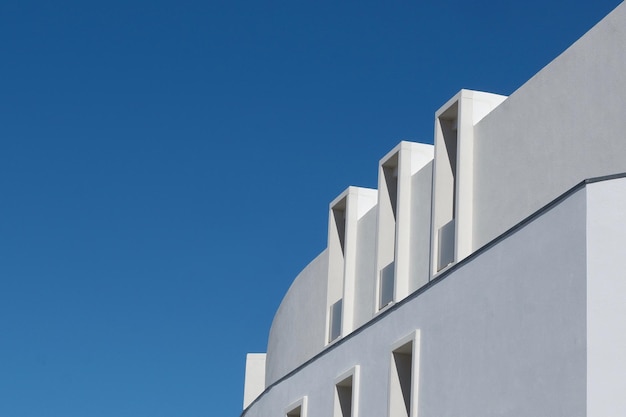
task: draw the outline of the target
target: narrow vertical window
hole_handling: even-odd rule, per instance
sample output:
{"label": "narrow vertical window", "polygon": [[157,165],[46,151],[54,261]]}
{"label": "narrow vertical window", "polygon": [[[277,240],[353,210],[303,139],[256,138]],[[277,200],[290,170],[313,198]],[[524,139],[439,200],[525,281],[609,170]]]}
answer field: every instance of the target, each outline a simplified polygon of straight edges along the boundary
{"label": "narrow vertical window", "polygon": [[399,159],[400,151],[396,150],[394,154],[384,161],[379,168],[379,186],[381,190],[379,194],[378,235],[377,261],[378,265],[378,297],[376,309],[380,310],[394,301],[396,282],[395,272],[396,264],[396,229],[398,212],[399,168]]}
{"label": "narrow vertical window", "polygon": [[417,343],[419,343],[418,332],[416,332],[397,344],[395,349],[392,349],[389,391],[389,415],[395,417],[414,417],[417,413],[416,395],[417,389],[417,367],[419,359],[417,352]]}
{"label": "narrow vertical window", "polygon": [[395,266],[395,262],[392,262],[380,271],[379,286],[379,310],[385,307],[393,302],[394,294],[395,281],[394,270]]}
{"label": "narrow vertical window", "polygon": [[353,388],[352,381],[352,377],[350,377],[336,385],[336,403],[335,416],[338,417],[352,417]]}
{"label": "narrow vertical window", "polygon": [[332,211],[334,218],[342,256],[345,256],[345,240],[346,218],[345,201],[342,201],[342,208],[333,208]]}
{"label": "narrow vertical window", "polygon": [[387,186],[388,196],[391,207],[394,220],[398,219],[397,218],[397,204],[398,182],[398,159],[397,155],[382,166],[385,182]]}
{"label": "narrow vertical window", "polygon": [[329,336],[328,341],[329,343],[333,341],[338,338],[341,334],[342,324],[342,301],[341,299],[331,305],[329,315]]}
{"label": "narrow vertical window", "polygon": [[458,180],[457,175],[459,107],[459,103],[455,102],[437,118],[437,125],[436,140],[442,152],[437,163],[437,181],[435,193],[436,202],[435,221],[435,230],[437,243],[436,250],[436,272],[455,262],[456,233],[457,195]]}
{"label": "narrow vertical window", "polygon": [[295,408],[291,410],[286,413],[286,417],[302,417],[302,408],[300,405]]}
{"label": "narrow vertical window", "polygon": [[288,407],[285,413],[286,417],[306,417],[307,413],[306,411],[307,405],[307,397],[305,396]]}
{"label": "narrow vertical window", "polygon": [[335,389],[335,396],[334,417],[357,417],[358,415],[358,366],[344,374],[336,380]]}
{"label": "narrow vertical window", "polygon": [[329,266],[327,279],[328,284],[327,289],[327,331],[325,343],[329,343],[335,340],[341,336],[342,329],[343,295],[345,283],[345,266],[346,232],[347,196],[342,194],[337,200],[331,203],[329,215],[328,258]]}

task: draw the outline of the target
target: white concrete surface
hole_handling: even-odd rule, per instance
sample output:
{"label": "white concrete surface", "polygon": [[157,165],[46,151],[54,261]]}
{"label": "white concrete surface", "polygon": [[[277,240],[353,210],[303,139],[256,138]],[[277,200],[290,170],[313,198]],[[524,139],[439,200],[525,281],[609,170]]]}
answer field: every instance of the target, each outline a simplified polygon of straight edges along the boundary
{"label": "white concrete surface", "polygon": [[376,252],[377,230],[377,206],[374,206],[371,210],[361,217],[358,222],[357,260],[356,275],[355,301],[354,322],[354,329],[359,327],[372,319],[376,306]]}
{"label": "white concrete surface", "polygon": [[[411,249],[411,223],[419,221],[412,219],[413,190],[412,179],[414,175],[432,161],[434,152],[434,146],[403,141],[379,161],[379,168],[378,230],[377,251],[377,268],[379,279],[384,270],[389,267],[393,267],[394,289],[393,301],[398,301],[406,297],[410,291],[410,272],[413,253]],[[418,188],[416,199],[426,196]],[[376,285],[376,299],[378,302],[380,285]]]}
{"label": "white concrete surface", "polygon": [[584,179],[626,171],[626,116],[626,76],[626,6],[623,2],[594,28],[515,92],[504,102],[479,122],[475,127],[474,196],[474,249],[485,244],[566,190]]}
{"label": "white concrete surface", "polygon": [[587,416],[619,416],[626,415],[626,320],[626,274],[623,263],[626,228],[626,178],[617,180],[597,183],[587,186],[587,376]]}
{"label": "white concrete surface", "polygon": [[411,221],[410,225],[409,272],[409,294],[417,290],[428,282],[430,278],[431,244],[431,217],[432,195],[433,162],[432,160],[412,176],[411,183],[412,190],[411,195]]}
{"label": "white concrete surface", "polygon": [[391,353],[397,341],[418,330],[420,334],[419,368],[415,395],[418,415],[517,416],[524,415],[585,416],[587,359],[586,344],[586,206],[585,191],[581,190],[525,227],[456,269],[441,281],[384,313],[382,318],[369,324],[361,330],[346,337],[293,374],[271,387],[245,413],[247,417],[274,415],[296,399],[307,394],[309,416],[333,416],[335,380],[346,370],[360,366],[359,417],[387,416]]}
{"label": "white concrete surface", "polygon": [[266,363],[266,387],[321,351],[325,347],[326,331],[326,302],[328,263],[328,254],[325,250],[303,270],[294,281],[282,301],[276,313],[269,333]]}
{"label": "white concrete surface", "polygon": [[[442,249],[449,247],[454,253],[443,257],[453,262],[461,260],[472,252],[473,233],[474,165],[474,126],[488,114],[505,100],[505,96],[468,90],[462,90],[435,113],[435,146],[433,192],[433,212],[432,273],[435,274],[447,266],[449,261],[442,262]],[[439,236],[448,236],[455,242],[448,244],[439,241]],[[455,231],[445,235],[439,232],[449,224]]]}
{"label": "white concrete surface", "polygon": [[[328,246],[329,256],[328,286],[327,305],[327,334],[330,334],[330,308],[341,300],[341,327],[340,336],[350,333],[354,327],[355,319],[355,289],[357,262],[359,220],[376,205],[378,190],[350,186],[330,203],[329,210]],[[331,343],[334,338],[328,337],[325,343]]]}
{"label": "white concrete surface", "polygon": [[[379,162],[379,191],[350,187],[329,205],[329,246],[297,276],[279,307],[270,330],[264,373],[260,368],[261,356],[249,358],[246,373],[243,414],[249,417],[276,415],[343,416],[348,408],[337,406],[351,386],[351,417],[508,416],[612,417],[626,415],[626,320],[626,275],[621,264],[626,232],[626,180],[618,175],[581,184],[584,179],[626,172],[626,5],[622,4],[602,22],[508,98],[493,94],[462,90],[435,114],[435,149],[427,145],[402,142]],[[393,272],[394,291],[392,303],[379,308],[381,270]],[[329,308],[338,301],[342,302],[341,335],[329,343]],[[450,230],[449,246],[442,237],[441,230]]]}
{"label": "white concrete surface", "polygon": [[255,398],[265,390],[265,377],[266,355],[265,353],[248,353],[246,359],[244,394],[243,405],[244,409],[250,405]]}

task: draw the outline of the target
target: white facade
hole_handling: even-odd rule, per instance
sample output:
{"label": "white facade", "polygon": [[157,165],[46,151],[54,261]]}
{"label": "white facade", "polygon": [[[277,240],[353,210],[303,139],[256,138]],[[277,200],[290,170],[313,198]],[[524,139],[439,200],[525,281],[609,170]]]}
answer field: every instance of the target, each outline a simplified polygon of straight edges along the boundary
{"label": "white facade", "polygon": [[243,414],[248,417],[282,416],[335,417],[571,416],[626,417],[626,276],[622,263],[626,234],[626,4],[621,4],[594,28],[509,97],[463,89],[436,113],[434,146],[403,142],[380,160],[378,190],[350,187],[329,205],[328,247],[299,274],[281,303],[270,330],[267,354],[248,355]]}

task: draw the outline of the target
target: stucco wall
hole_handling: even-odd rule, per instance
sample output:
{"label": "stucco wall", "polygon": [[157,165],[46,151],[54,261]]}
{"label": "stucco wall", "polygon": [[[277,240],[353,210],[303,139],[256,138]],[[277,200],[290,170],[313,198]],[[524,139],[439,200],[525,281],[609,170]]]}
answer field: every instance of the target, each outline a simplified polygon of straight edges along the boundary
{"label": "stucco wall", "polygon": [[369,211],[358,221],[357,242],[356,271],[355,305],[354,328],[357,328],[372,318],[375,310],[376,261],[376,249],[377,205]]}
{"label": "stucco wall", "polygon": [[338,376],[356,365],[360,366],[359,417],[378,417],[386,415],[391,350],[394,343],[417,329],[421,332],[418,402],[418,416],[556,416],[581,417],[586,415],[586,194],[582,189],[493,246],[449,270],[442,280],[384,313],[375,321],[330,348],[296,373],[267,390],[244,414],[249,417],[284,415],[286,406],[308,395],[308,416],[333,416],[334,384]]}
{"label": "stucco wall", "polygon": [[410,226],[411,232],[410,238],[411,246],[410,250],[411,254],[410,263],[409,291],[413,292],[425,284],[429,281],[430,274],[429,261],[430,263],[431,233],[431,225],[432,183],[433,163],[432,161],[412,176],[411,183],[411,222]]}
{"label": "stucco wall", "polygon": [[587,306],[587,371],[588,375],[587,392],[587,416],[626,416],[626,382],[624,376],[626,372],[626,294],[626,274],[624,268],[624,240],[626,236],[626,178],[613,181],[588,185],[587,234],[588,255]]}
{"label": "stucco wall", "polygon": [[623,3],[575,44],[525,84],[475,126],[474,147],[474,220],[473,247],[478,248],[583,179],[626,171],[626,118],[623,113],[626,107],[626,5]]}
{"label": "stucco wall", "polygon": [[265,380],[267,386],[322,350],[324,346],[326,326],[325,320],[326,292],[328,268],[328,255],[326,249],[304,269],[293,282],[278,309],[273,320],[268,339]]}
{"label": "stucco wall", "polygon": [[246,359],[244,391],[243,407],[246,408],[265,388],[265,365],[266,353],[248,353]]}

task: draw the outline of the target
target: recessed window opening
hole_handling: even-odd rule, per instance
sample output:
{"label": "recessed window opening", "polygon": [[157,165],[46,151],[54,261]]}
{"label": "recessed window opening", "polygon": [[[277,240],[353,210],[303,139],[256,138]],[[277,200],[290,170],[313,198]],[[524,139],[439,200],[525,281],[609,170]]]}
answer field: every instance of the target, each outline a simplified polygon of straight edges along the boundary
{"label": "recessed window opening", "polygon": [[439,117],[439,122],[447,156],[449,173],[449,184],[447,185],[448,191],[451,195],[451,218],[455,218],[456,206],[457,167],[458,135],[458,102],[456,102]]}
{"label": "recessed window opening", "polygon": [[329,343],[333,341],[338,338],[341,334],[342,324],[342,298],[336,302],[330,307],[329,321],[329,336],[328,341]]}
{"label": "recessed window opening", "polygon": [[399,417],[410,417],[411,413],[411,401],[413,385],[412,377],[413,361],[413,342],[411,341],[392,352],[392,358],[390,388],[390,416]]}
{"label": "recessed window opening", "polygon": [[457,200],[457,164],[458,142],[458,102],[454,104],[441,115],[438,120],[443,138],[443,142],[447,158],[447,163],[444,170],[437,180],[445,181],[444,186],[440,191],[443,195],[446,202],[445,207],[442,208],[448,220],[438,229],[438,254],[437,271],[439,271],[455,261],[455,243],[456,239],[455,228],[455,224]]}
{"label": "recessed window opening", "polygon": [[307,398],[305,395],[304,397],[292,404],[288,407],[286,413],[286,417],[306,417]]}
{"label": "recessed window opening", "polygon": [[341,336],[342,328],[342,315],[345,278],[346,258],[346,243],[347,219],[347,197],[345,196],[335,202],[331,203],[329,214],[328,266],[327,307],[327,327],[325,343],[329,343]]}
{"label": "recessed window opening", "polygon": [[385,182],[387,186],[388,196],[392,209],[394,220],[397,218],[397,204],[398,182],[398,155],[396,154],[388,161],[382,165]]}
{"label": "recessed window opening", "polygon": [[301,417],[302,415],[302,408],[301,406],[297,406],[296,408],[288,412],[287,412],[286,416],[289,417]]}
{"label": "recessed window opening", "polygon": [[346,219],[345,202],[343,202],[343,206],[335,206],[332,211],[335,221],[337,232],[342,253],[345,255],[345,239]]}
{"label": "recessed window opening", "polygon": [[453,219],[439,229],[438,234],[439,247],[438,248],[439,253],[438,266],[438,272],[454,262],[454,256],[455,250],[454,246],[455,242],[455,220]]}
{"label": "recessed window opening", "polygon": [[335,408],[334,417],[352,417],[353,401],[353,377],[352,375],[347,378],[336,384],[335,391]]}
{"label": "recessed window opening", "polygon": [[385,267],[380,271],[379,288],[379,310],[383,308],[392,303],[394,298],[395,276],[395,262],[391,262],[390,264]]}
{"label": "recessed window opening", "polygon": [[382,169],[382,174],[387,193],[385,193],[391,210],[387,210],[379,221],[383,226],[379,233],[385,233],[385,237],[379,235],[379,239],[385,242],[383,252],[379,253],[379,261],[381,264],[378,279],[378,310],[383,308],[392,303],[394,299],[395,283],[395,263],[397,251],[396,248],[396,230],[398,198],[399,153],[395,153],[381,165]]}

